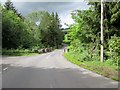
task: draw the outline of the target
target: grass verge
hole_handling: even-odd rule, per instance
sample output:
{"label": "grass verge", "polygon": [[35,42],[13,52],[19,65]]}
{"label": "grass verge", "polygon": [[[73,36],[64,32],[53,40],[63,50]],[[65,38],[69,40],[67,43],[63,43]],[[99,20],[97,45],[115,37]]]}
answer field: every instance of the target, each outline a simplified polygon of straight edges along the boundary
{"label": "grass verge", "polygon": [[31,56],[39,54],[27,49],[25,50],[21,50],[17,49],[15,50],[11,49],[9,50],[3,49],[2,51],[2,55],[5,56]]}
{"label": "grass verge", "polygon": [[118,67],[113,65],[111,65],[107,62],[102,63],[98,61],[80,61],[76,59],[78,58],[73,55],[69,53],[64,53],[65,58],[71,62],[79,66],[92,71],[102,75],[106,77],[110,78],[117,81],[120,81],[120,77],[118,77],[119,75],[118,71],[119,72],[120,72],[120,68],[119,70]]}

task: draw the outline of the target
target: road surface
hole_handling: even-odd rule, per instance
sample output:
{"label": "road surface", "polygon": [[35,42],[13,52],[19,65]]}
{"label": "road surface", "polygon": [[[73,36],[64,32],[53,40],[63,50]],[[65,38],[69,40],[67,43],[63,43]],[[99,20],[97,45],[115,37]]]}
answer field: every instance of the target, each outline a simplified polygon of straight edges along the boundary
{"label": "road surface", "polygon": [[73,64],[65,59],[62,54],[63,54],[63,49],[59,49],[52,52],[39,55],[31,56],[5,57],[3,57],[3,69],[2,82],[3,88],[117,88],[118,86],[118,82],[112,80],[104,77],[102,76],[85,69],[81,68],[78,66]]}

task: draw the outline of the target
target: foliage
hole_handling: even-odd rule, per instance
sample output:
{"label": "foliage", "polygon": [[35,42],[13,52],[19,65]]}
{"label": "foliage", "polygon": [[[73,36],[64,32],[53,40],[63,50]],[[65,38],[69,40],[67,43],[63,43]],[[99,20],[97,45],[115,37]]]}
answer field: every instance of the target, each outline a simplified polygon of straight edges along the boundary
{"label": "foliage", "polygon": [[66,34],[65,33],[63,42],[69,44],[70,43],[70,39],[68,34]]}
{"label": "foliage", "polygon": [[59,17],[57,13],[54,16],[54,13],[51,14],[45,11],[43,11],[33,12],[29,14],[24,17],[19,13],[13,4],[10,0],[8,0],[3,6],[0,5],[1,8],[2,6],[2,41],[3,48],[10,49],[19,49],[17,48],[26,49],[37,49],[49,47],[54,47],[58,48],[61,44],[63,39],[63,34],[61,30],[60,29],[60,22]]}
{"label": "foliage", "polygon": [[35,52],[28,49],[12,49],[6,50],[8,49],[3,49],[2,52],[3,57],[4,55],[7,56],[5,55],[12,56],[26,56],[37,55],[39,53],[35,53]]}
{"label": "foliage", "polygon": [[7,2],[5,2],[4,6],[6,10],[10,10],[14,12],[14,14],[15,14],[22,19],[23,19],[23,15],[22,17],[21,13],[18,12],[13,4],[10,0],[7,0]]}
{"label": "foliage", "polygon": [[[71,24],[69,31],[67,35],[65,35],[65,40],[68,40],[69,38],[70,47],[70,51],[72,51],[72,54],[76,56],[73,57],[76,57],[76,60],[81,61],[99,61],[100,55],[100,6],[101,8],[100,2],[91,2],[88,4],[92,6],[87,10],[76,10],[71,13],[72,17],[75,22],[72,26]],[[119,41],[120,39],[120,35],[119,28],[120,30],[119,19],[120,21],[119,17],[120,3],[118,2],[106,2],[104,5],[104,43],[104,59],[108,61],[113,62],[112,65],[114,65],[118,66],[120,57],[119,58],[120,53],[119,52],[120,45]],[[110,51],[111,50],[113,51]]]}
{"label": "foliage", "polygon": [[118,66],[120,63],[120,55],[119,57],[120,53],[120,37],[112,36],[113,37],[109,40],[108,44],[109,42],[109,53],[108,51],[109,54],[108,55],[114,64]]}
{"label": "foliage", "polygon": [[29,26],[33,29],[32,32],[33,30],[33,35],[38,42],[39,43],[38,46],[43,47],[41,48],[48,47],[54,47],[58,48],[59,46],[62,42],[63,38],[63,34],[61,30],[60,29],[60,23],[59,18],[57,13],[55,14],[53,13],[51,14],[46,11],[36,11],[38,12],[33,12],[29,14],[24,18],[26,18],[25,21],[26,21],[31,25],[33,26]]}
{"label": "foliage", "polygon": [[3,36],[2,41],[3,41],[2,45],[3,43],[3,48],[18,48],[20,46],[24,48],[29,48],[31,43],[32,39],[31,40],[32,37],[28,31],[27,30],[27,26],[26,28],[27,24],[25,22],[24,24],[24,20],[23,22],[15,13],[14,15],[14,12],[10,10],[8,12],[5,8],[3,11],[2,20],[3,18],[2,25],[2,38]]}
{"label": "foliage", "polygon": [[55,16],[53,12],[51,15],[47,12],[42,16],[42,18],[40,22],[40,26],[39,27],[41,35],[41,42],[47,47],[54,47],[58,48],[58,47],[62,42],[63,37],[62,32],[60,29],[59,24],[60,24],[58,15],[56,12]]}

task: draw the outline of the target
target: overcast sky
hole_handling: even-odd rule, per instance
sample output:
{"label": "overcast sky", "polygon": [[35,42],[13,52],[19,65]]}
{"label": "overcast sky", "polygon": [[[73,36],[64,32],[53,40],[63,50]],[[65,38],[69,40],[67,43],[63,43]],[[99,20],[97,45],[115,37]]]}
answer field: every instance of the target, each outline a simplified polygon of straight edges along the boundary
{"label": "overcast sky", "polygon": [[14,2],[14,5],[21,14],[25,16],[26,15],[29,13],[30,13],[34,11],[45,11],[43,10],[50,12],[50,13],[53,12],[57,12],[59,15],[60,21],[61,19],[61,23],[64,29],[65,28],[67,27],[64,25],[64,23],[71,24],[73,23],[73,21],[71,17],[71,11],[75,10],[79,10],[88,9],[88,6],[86,2]]}

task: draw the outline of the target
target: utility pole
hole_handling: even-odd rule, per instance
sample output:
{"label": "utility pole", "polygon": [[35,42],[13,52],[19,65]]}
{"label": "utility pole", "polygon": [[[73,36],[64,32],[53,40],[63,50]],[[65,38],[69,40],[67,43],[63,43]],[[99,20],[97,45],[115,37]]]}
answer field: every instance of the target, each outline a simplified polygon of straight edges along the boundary
{"label": "utility pole", "polygon": [[104,23],[103,19],[104,21],[104,14],[103,16],[104,12],[103,10],[104,8],[104,2],[105,1],[101,0],[101,53],[100,58],[101,62],[104,62],[104,53],[103,55],[104,51],[104,35],[103,34],[104,26],[103,21]]}

